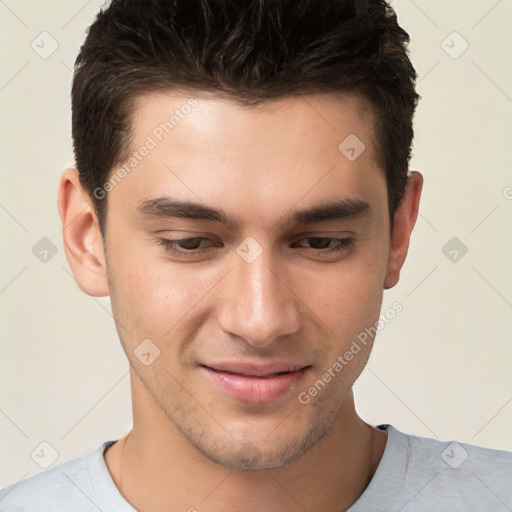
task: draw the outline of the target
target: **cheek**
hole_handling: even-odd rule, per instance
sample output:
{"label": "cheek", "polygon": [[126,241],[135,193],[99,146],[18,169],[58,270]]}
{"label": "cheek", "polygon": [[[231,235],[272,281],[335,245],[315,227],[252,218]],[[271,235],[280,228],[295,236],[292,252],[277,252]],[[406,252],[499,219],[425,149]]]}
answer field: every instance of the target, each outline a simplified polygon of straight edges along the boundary
{"label": "cheek", "polygon": [[305,298],[305,303],[326,326],[341,339],[356,335],[366,327],[375,323],[378,319],[383,293],[383,283],[385,272],[385,259],[382,255],[378,257],[367,258],[361,257],[316,273],[308,272],[301,273],[295,280],[295,289],[299,289],[298,295]]}
{"label": "cheek", "polygon": [[[134,331],[137,336],[149,337],[157,332],[163,332],[172,326],[172,319],[168,316],[170,311],[175,311],[183,299],[178,291],[184,289],[179,280],[179,275],[170,280],[168,272],[165,272],[165,266],[158,264],[146,254],[132,250],[129,254],[111,253],[108,262],[109,286],[113,311],[116,319],[123,321],[130,332]],[[152,332],[145,332],[149,327]]]}
{"label": "cheek", "polygon": [[190,292],[190,288],[183,286],[179,276],[175,276],[171,279],[168,273],[153,271],[148,264],[143,265],[135,265],[131,268],[117,267],[112,279],[115,283],[111,301],[119,308],[119,312],[134,325],[143,327],[151,325],[153,331],[172,328],[172,317],[176,316],[188,301],[187,296]]}
{"label": "cheek", "polygon": [[182,330],[198,312],[204,308],[204,303],[200,300],[205,297],[211,287],[211,281],[215,282],[214,276],[204,275],[195,270],[174,264],[161,257],[147,251],[132,251],[129,257],[113,253],[109,259],[109,282],[112,307],[115,318],[127,328],[119,332],[126,340],[126,330],[133,335],[133,345],[138,340],[148,338],[155,340],[161,347],[168,345],[168,340]]}

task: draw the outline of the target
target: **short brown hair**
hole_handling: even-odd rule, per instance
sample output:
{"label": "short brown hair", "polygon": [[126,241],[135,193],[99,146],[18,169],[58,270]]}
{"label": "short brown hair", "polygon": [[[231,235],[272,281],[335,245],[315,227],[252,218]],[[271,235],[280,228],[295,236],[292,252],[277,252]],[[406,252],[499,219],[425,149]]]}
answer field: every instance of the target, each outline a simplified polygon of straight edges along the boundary
{"label": "short brown hair", "polygon": [[114,166],[129,157],[132,136],[131,115],[135,99],[144,93],[177,89],[216,92],[247,105],[303,93],[359,90],[371,101],[376,121],[376,145],[380,163],[386,175],[391,223],[405,188],[413,135],[412,117],[419,97],[415,90],[416,73],[408,57],[407,45],[410,36],[398,25],[395,11],[383,0],[113,0],[107,8],[100,11],[88,34],[76,60],[72,91],[72,130],[75,158],[81,182],[93,199],[103,235],[108,197],[99,200],[93,192],[105,183]]}

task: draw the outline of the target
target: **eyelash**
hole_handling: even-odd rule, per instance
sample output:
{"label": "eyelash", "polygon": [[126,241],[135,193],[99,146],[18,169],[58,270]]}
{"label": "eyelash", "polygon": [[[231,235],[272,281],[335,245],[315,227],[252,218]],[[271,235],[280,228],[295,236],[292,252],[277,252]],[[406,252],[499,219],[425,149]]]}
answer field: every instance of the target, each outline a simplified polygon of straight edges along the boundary
{"label": "eyelash", "polygon": [[[210,240],[205,237],[188,237],[190,238],[176,239],[172,240],[164,238],[159,238],[157,243],[165,248],[165,250],[174,255],[181,256],[202,254],[207,251],[216,248],[211,246],[201,249],[180,249],[178,244],[192,240]],[[340,253],[351,246],[355,240],[351,238],[319,237],[305,237],[299,240],[317,240],[321,239],[333,241],[337,241],[339,245],[326,249],[316,249],[312,248],[309,250],[315,254],[331,254]]]}

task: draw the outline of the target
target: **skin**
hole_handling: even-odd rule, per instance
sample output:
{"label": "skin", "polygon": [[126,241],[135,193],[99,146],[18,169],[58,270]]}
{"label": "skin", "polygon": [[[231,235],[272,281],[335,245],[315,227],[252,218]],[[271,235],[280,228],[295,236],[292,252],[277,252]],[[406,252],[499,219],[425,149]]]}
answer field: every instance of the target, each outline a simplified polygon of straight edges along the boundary
{"label": "skin", "polygon": [[[387,434],[364,422],[355,411],[352,387],[370,355],[372,340],[305,406],[298,401],[299,392],[308,390],[365,329],[377,323],[384,290],[397,284],[417,215],[423,179],[419,173],[410,173],[404,198],[395,213],[393,237],[390,232],[386,181],[374,148],[373,113],[366,100],[358,94],[321,93],[270,101],[260,106],[243,106],[207,94],[195,95],[198,105],[109,193],[105,251],[92,201],[79,182],[76,169],[66,169],[61,178],[58,201],[67,258],[80,289],[93,296],[110,296],[120,340],[129,360],[133,403],[133,430],[104,453],[107,466],[120,492],[137,510],[165,511],[341,511],[353,504],[369,484],[385,448]],[[223,360],[288,361],[311,365],[296,387],[274,401],[254,405],[227,395],[203,376],[199,364]],[[136,209],[143,201],[162,196],[172,196],[222,210],[238,221],[235,228],[214,221],[140,216]],[[135,105],[133,150],[140,147],[156,126],[187,101],[191,94],[176,92],[143,95]],[[287,226],[277,223],[286,215],[322,201],[355,196],[371,204],[371,213],[350,218]],[[157,243],[160,238],[205,237],[208,250],[199,255],[175,256]],[[315,251],[308,237],[333,238],[352,238],[354,243],[338,252]],[[337,148],[349,134],[356,134],[367,149],[351,162]],[[146,367],[133,352],[147,338],[160,349],[160,356]],[[249,264],[235,250],[250,235],[262,248],[261,256]]]}

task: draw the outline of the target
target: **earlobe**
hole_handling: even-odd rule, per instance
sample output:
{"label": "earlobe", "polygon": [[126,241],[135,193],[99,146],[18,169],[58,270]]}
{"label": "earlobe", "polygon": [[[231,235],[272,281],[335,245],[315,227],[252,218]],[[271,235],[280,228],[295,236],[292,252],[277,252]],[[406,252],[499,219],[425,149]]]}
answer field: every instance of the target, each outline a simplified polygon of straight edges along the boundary
{"label": "earlobe", "polygon": [[77,169],[66,169],[62,174],[60,181],[58,195],[58,210],[61,221],[64,247],[67,259],[79,288],[85,293],[99,297],[109,295],[106,264],[103,241],[93,203],[79,181]]}
{"label": "earlobe", "polygon": [[390,289],[398,283],[400,275],[400,271],[406,259],[411,234],[417,218],[421,193],[423,184],[423,177],[418,171],[413,171],[409,173],[408,179],[403,197],[398,207],[395,212],[394,225],[394,229],[389,252],[386,276],[384,283],[384,289]]}

